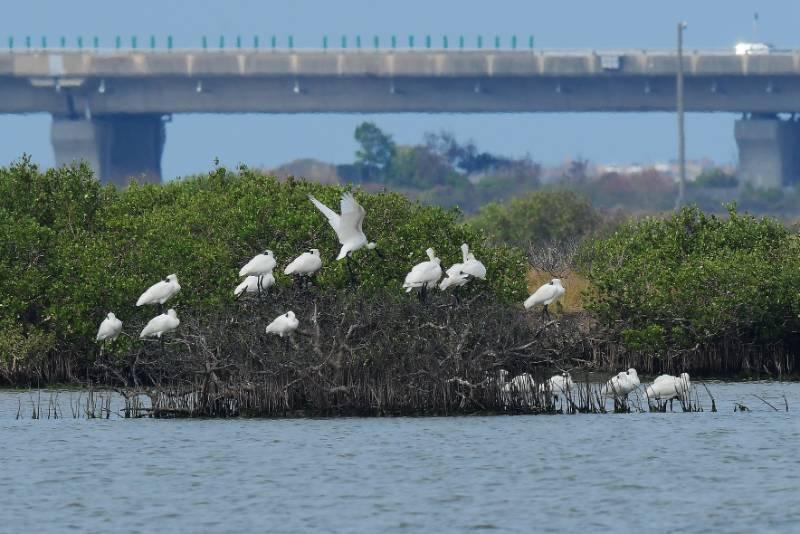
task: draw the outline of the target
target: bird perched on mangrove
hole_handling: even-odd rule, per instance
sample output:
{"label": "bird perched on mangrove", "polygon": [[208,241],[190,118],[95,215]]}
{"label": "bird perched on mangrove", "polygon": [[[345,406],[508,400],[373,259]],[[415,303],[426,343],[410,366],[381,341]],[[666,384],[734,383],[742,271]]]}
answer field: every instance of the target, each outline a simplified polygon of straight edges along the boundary
{"label": "bird perched on mangrove", "polygon": [[284,274],[289,275],[305,276],[310,283],[311,281],[310,277],[322,268],[322,262],[320,256],[320,251],[317,249],[311,249],[308,251],[303,253],[292,261],[284,270]]}
{"label": "bird perched on mangrove", "polygon": [[234,295],[238,298],[245,293],[256,293],[260,295],[262,291],[264,291],[275,284],[275,279],[273,274],[270,273],[258,276],[252,275],[246,277],[246,279],[237,286],[234,291]]}
{"label": "bird perched on mangrove", "polygon": [[402,287],[408,292],[415,288],[420,288],[419,299],[424,303],[426,295],[428,287],[436,285],[442,275],[441,265],[440,267],[441,260],[435,256],[434,248],[429,248],[425,251],[429,259],[414,266],[406,276]]}
{"label": "bird perched on mangrove", "polygon": [[370,242],[363,231],[363,222],[367,211],[357,202],[351,192],[344,192],[341,197],[340,208],[341,214],[338,214],[310,194],[308,198],[321,213],[327,218],[330,225],[336,233],[339,242],[342,246],[336,260],[345,259],[347,269],[351,284],[356,283],[351,263],[351,257],[352,253],[365,247],[370,250],[374,250],[380,255],[375,242]]}
{"label": "bird perched on mangrove", "polygon": [[621,372],[608,380],[603,389],[603,395],[610,397],[617,399],[625,399],[633,391],[639,387],[640,382],[636,368],[631,368],[626,371]]}
{"label": "bird perched on mangrove", "polygon": [[[257,282],[265,283],[270,279],[260,279],[261,276],[266,275],[273,276],[273,271],[276,265],[276,260],[272,250],[266,250],[262,253],[254,257],[239,270],[239,277],[253,275],[257,277]],[[259,286],[256,287],[256,291],[260,293],[260,290],[265,289],[270,286]],[[274,284],[274,277],[272,281]]]}
{"label": "bird perched on mangrove", "polygon": [[565,291],[560,279],[554,278],[549,282],[541,286],[531,295],[524,301],[524,308],[529,309],[540,304],[544,305],[542,315],[549,317],[548,305],[563,296]]}
{"label": "bird perched on mangrove", "polygon": [[657,377],[652,384],[648,386],[645,390],[648,400],[652,401],[671,400],[676,398],[682,400],[687,400],[691,385],[689,374],[684,372],[679,376],[675,376],[664,374]]}
{"label": "bird perched on mangrove", "polygon": [[161,314],[151,319],[143,329],[140,334],[140,339],[143,339],[147,337],[156,337],[161,338],[163,334],[176,330],[180,324],[180,322],[174,309],[170,309],[165,313]]}
{"label": "bird perched on mangrove", "polygon": [[163,304],[173,296],[180,291],[181,287],[178,282],[177,274],[170,274],[165,279],[158,282],[147,289],[138,299],[136,305],[137,307],[150,304],[159,304],[163,309]]}
{"label": "bird perched on mangrove", "polygon": [[281,337],[288,335],[295,331],[299,325],[299,321],[296,317],[293,311],[288,311],[288,312],[277,317],[266,327],[266,333],[279,335]]}
{"label": "bird perched on mangrove", "polygon": [[473,278],[485,279],[486,275],[486,268],[469,250],[469,246],[465,243],[461,245],[462,255],[462,262],[454,264],[445,272],[446,276],[439,285],[440,290],[445,290],[451,287],[457,288],[464,285]]}
{"label": "bird perched on mangrove", "polygon": [[109,312],[106,317],[101,323],[96,336],[96,341],[114,341],[122,331],[122,321],[117,318],[113,312]]}

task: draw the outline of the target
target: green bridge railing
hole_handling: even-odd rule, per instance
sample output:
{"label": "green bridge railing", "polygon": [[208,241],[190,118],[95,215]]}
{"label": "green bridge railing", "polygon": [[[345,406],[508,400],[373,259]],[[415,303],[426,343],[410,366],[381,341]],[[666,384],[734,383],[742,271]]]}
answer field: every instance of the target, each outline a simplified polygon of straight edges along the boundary
{"label": "green bridge railing", "polygon": [[[55,46],[48,44],[48,36],[42,36],[37,40],[29,35],[18,41],[14,36],[7,36],[7,51],[12,52],[63,50],[114,51],[156,51],[160,52],[176,50],[175,41],[172,35],[158,37],[150,35],[140,43],[137,35],[127,36],[116,35],[106,43],[101,41],[100,36],[93,36],[89,39],[82,36],[71,38],[62,35],[54,42]],[[427,33],[421,41],[424,45],[418,48],[414,34],[407,35],[405,40],[398,39],[397,35],[393,34],[386,39],[376,35],[362,41],[362,35],[355,35],[351,42],[346,35],[340,35],[338,41],[326,35],[322,36],[318,46],[305,46],[304,49],[339,50],[362,50],[362,45],[376,51],[401,49],[412,50],[484,50],[484,40],[482,34],[468,38],[460,34],[451,41],[448,35],[434,37]],[[260,50],[262,42],[259,35],[254,35],[246,40],[240,35],[236,35],[232,41],[233,46],[227,45],[225,35],[219,35],[214,45],[210,45],[211,40],[204,34],[199,40],[199,47],[181,46],[181,50],[219,51],[226,50]],[[293,35],[283,36],[271,35],[268,41],[267,50],[292,50],[296,49]],[[517,50],[522,48],[516,34],[505,38],[495,34],[493,41],[493,50]],[[534,50],[534,36],[527,36],[527,50]],[[405,42],[405,47],[397,46],[401,42]],[[331,46],[333,42],[338,42],[338,47]]]}

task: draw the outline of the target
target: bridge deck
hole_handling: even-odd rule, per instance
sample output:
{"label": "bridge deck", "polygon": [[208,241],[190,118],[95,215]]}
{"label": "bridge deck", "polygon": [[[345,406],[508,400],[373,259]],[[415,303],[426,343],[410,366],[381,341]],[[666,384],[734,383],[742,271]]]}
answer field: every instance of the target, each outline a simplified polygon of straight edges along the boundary
{"label": "bridge deck", "polygon": [[[48,51],[0,53],[0,113],[48,112],[57,115],[164,113],[434,112],[633,111],[669,111],[674,109],[677,56],[670,51],[594,51],[572,52],[525,51],[254,51],[90,52]],[[738,56],[731,53],[692,51],[684,57],[686,110],[771,113],[800,111],[800,50],[760,55]]]}

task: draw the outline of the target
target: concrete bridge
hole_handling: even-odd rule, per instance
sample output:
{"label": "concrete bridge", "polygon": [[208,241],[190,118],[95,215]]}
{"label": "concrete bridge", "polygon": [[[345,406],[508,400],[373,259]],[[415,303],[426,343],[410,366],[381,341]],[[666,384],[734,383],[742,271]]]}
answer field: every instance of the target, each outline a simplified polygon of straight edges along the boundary
{"label": "concrete bridge", "polygon": [[[160,162],[165,140],[164,119],[175,113],[511,112],[601,111],[606,112],[675,111],[677,58],[673,51],[502,51],[496,50],[256,51],[50,51],[0,52],[0,113],[49,112],[53,117],[51,135],[57,164],[85,158],[103,180],[123,184],[132,175],[155,181],[161,180]],[[695,51],[684,55],[685,110],[696,112],[738,112],[744,115],[735,125],[742,178],[758,187],[778,187],[800,182],[800,124],[794,120],[794,112],[800,112],[800,50],[737,57],[733,52]],[[788,119],[777,114],[792,114]]]}

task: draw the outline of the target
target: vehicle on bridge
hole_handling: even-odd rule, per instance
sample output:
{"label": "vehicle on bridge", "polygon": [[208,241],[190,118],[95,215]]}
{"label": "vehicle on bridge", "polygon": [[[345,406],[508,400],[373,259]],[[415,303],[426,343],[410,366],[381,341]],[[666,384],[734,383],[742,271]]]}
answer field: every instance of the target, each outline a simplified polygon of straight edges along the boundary
{"label": "vehicle on bridge", "polygon": [[741,42],[736,44],[734,48],[736,55],[760,55],[769,54],[776,48],[772,45],[767,43],[753,42]]}

